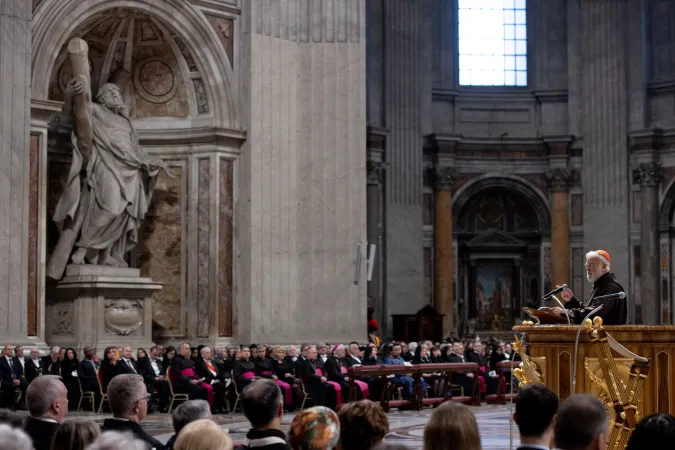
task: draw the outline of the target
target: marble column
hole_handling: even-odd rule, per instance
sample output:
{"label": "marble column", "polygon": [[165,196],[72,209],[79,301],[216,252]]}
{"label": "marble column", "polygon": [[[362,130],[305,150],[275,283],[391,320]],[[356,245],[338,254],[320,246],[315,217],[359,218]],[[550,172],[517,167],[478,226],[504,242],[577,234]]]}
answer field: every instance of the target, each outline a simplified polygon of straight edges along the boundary
{"label": "marble column", "polygon": [[[35,225],[37,217],[30,202],[31,196],[35,194],[35,189],[31,190],[31,176],[36,173],[37,151],[39,143],[34,139],[32,153],[30,132],[31,52],[31,2],[24,0],[3,0],[0,4],[0,28],[3,32],[0,39],[0,103],[3,109],[0,118],[0,209],[2,213],[0,217],[0,325],[0,342],[15,345],[35,345],[40,341],[38,319],[35,271],[37,266],[35,240],[29,249],[29,232],[34,231],[28,226],[32,218]],[[34,157],[31,166],[31,153]]]}
{"label": "marble column", "polygon": [[374,307],[374,317],[383,328],[379,331],[383,336],[387,336],[386,323],[386,310],[383,298],[383,277],[384,271],[381,263],[383,260],[383,241],[382,198],[383,192],[382,185],[384,174],[384,162],[369,160],[367,164],[367,232],[368,246],[372,245],[376,245],[372,274],[367,286],[368,306]]}
{"label": "marble column", "polygon": [[660,165],[655,162],[640,163],[634,171],[634,182],[639,183],[641,188],[640,259],[641,263],[640,284],[640,292],[642,304],[642,323],[646,325],[660,324],[660,291],[659,287],[660,273],[660,258],[658,220],[659,209],[658,186],[661,178]]}
{"label": "marble column", "polygon": [[573,173],[570,169],[564,168],[557,168],[548,171],[547,176],[551,192],[551,251],[552,255],[551,264],[551,286],[566,284],[571,284],[570,273],[569,217],[569,196],[568,192]]}
{"label": "marble column", "polygon": [[435,213],[434,232],[435,236],[434,255],[435,264],[434,281],[434,300],[437,311],[444,315],[443,322],[443,336],[449,335],[452,331],[454,326],[453,319],[453,282],[454,276],[452,219],[452,189],[455,179],[454,169],[447,167],[438,167],[435,172]]}

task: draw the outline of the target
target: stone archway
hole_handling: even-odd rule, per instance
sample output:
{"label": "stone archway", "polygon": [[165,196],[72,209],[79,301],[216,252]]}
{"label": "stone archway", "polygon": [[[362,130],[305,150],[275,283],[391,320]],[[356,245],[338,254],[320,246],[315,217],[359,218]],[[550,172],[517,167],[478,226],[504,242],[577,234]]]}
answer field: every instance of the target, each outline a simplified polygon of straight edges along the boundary
{"label": "stone archway", "polygon": [[459,190],[453,208],[453,232],[458,250],[458,285],[461,322],[472,325],[475,330],[499,331],[509,329],[522,314],[522,306],[538,306],[538,295],[533,297],[532,286],[546,288],[550,280],[550,244],[549,240],[551,219],[547,201],[539,191],[525,181],[515,177],[492,176],[479,179]]}
{"label": "stone archway", "polygon": [[[69,116],[60,113],[65,87],[70,75],[65,45],[76,36],[89,44],[93,89],[125,70],[130,77],[124,96],[134,111],[131,116],[144,151],[164,160],[176,175],[174,179],[162,173],[158,179],[150,209],[142,226],[140,243],[128,258],[132,266],[140,268],[141,274],[164,284],[164,289],[153,298],[153,337],[160,341],[183,339],[216,341],[230,339],[236,334],[233,248],[235,244],[234,228],[239,154],[246,133],[241,130],[235,78],[233,74],[234,49],[234,20],[208,15],[189,2],[174,0],[158,2],[147,0],[43,0],[35,11],[33,25],[33,116],[35,125],[31,131],[40,160],[35,182],[45,190],[36,194],[41,200],[36,214],[45,225],[37,228],[34,239],[44,262],[59,228],[49,217],[62,188],[62,177],[67,172],[70,159]],[[37,272],[37,282],[42,284],[42,312],[46,337],[53,342],[70,340],[75,312],[62,305],[51,304],[44,285],[44,266],[42,262]],[[110,334],[111,329],[97,331]]]}

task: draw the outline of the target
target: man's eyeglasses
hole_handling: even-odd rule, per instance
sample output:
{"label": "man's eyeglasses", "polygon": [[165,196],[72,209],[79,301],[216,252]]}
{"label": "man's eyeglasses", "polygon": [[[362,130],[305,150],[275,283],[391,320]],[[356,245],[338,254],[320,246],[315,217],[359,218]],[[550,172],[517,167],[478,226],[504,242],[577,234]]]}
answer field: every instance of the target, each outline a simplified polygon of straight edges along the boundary
{"label": "man's eyeglasses", "polygon": [[152,398],[152,394],[149,394],[149,392],[147,395],[136,401],[139,402],[145,400],[145,401],[150,402]]}

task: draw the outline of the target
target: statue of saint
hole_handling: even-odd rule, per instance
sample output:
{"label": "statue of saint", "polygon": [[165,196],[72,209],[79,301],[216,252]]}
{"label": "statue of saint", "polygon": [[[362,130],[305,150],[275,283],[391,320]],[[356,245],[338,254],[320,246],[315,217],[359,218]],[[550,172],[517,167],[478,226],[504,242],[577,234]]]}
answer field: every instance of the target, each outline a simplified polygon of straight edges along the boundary
{"label": "statue of saint", "polygon": [[160,159],[150,159],[140,146],[138,136],[133,126],[119,86],[113,83],[103,83],[92,103],[87,51],[87,43],[75,38],[69,45],[74,75],[68,89],[72,99],[71,109],[74,120],[74,131],[72,135],[73,157],[65,188],[57,204],[53,218],[55,222],[64,221],[64,229],[48,264],[46,276],[60,280],[69,258],[73,264],[95,264],[116,267],[127,267],[124,257],[138,242],[138,231],[148,209],[158,173],[164,166]]}

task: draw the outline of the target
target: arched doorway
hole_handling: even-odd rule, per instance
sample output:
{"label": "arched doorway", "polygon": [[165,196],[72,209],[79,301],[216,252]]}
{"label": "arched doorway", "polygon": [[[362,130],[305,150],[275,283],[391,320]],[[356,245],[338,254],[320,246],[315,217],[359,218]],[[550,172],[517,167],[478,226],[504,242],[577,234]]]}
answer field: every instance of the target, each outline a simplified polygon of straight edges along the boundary
{"label": "arched doorway", "polygon": [[499,331],[510,329],[522,316],[522,306],[538,306],[540,293],[550,282],[549,253],[545,250],[550,247],[550,215],[547,203],[537,189],[521,179],[498,177],[486,177],[459,191],[452,211],[456,221],[453,227],[457,250],[457,281],[458,315],[461,332]]}
{"label": "arched doorway", "polygon": [[[87,42],[93,96],[102,84],[112,81],[119,85],[141,147],[154,157],[161,158],[173,173],[173,177],[162,172],[158,175],[150,207],[140,230],[139,244],[128,256],[130,266],[140,269],[141,275],[163,283],[163,288],[152,300],[153,338],[159,341],[174,339],[227,339],[236,334],[233,247],[238,159],[245,132],[239,128],[239,114],[234,73],[233,21],[222,15],[205,14],[189,2],[178,0],[153,1],[141,0],[42,0],[33,15],[32,96],[45,110],[35,114],[44,120],[43,128],[31,130],[39,137],[41,177],[45,192],[39,215],[44,218],[46,236],[38,236],[44,261],[49,259],[51,248],[59,237],[60,225],[51,220],[71,159],[69,113],[60,113],[71,74],[67,45],[72,38],[80,38]],[[72,339],[73,305],[56,302],[45,293],[45,335],[54,342]],[[115,333],[106,327],[95,331],[106,336]],[[46,109],[55,114],[45,121]]]}

